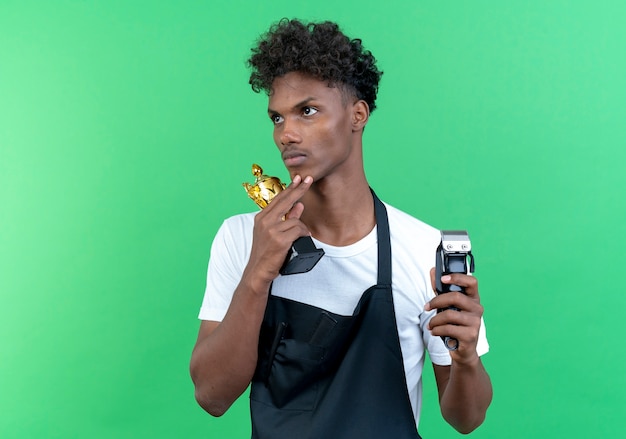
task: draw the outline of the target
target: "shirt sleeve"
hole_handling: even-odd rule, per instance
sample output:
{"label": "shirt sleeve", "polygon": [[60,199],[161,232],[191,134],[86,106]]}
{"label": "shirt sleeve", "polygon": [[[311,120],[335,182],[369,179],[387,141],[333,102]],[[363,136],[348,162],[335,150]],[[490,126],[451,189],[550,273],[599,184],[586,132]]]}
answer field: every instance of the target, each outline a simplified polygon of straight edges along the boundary
{"label": "shirt sleeve", "polygon": [[232,218],[223,223],[216,234],[211,247],[211,251],[208,265],[206,287],[202,304],[199,314],[199,320],[222,321],[228,309],[234,292],[240,280],[249,255],[248,249],[251,239],[245,231],[241,219]]}
{"label": "shirt sleeve", "polygon": [[[441,337],[431,335],[427,327],[430,320],[436,313],[436,311],[431,311],[423,327],[424,339],[424,343],[427,348],[430,357],[433,364],[445,366],[451,365],[451,358],[448,350],[445,346]],[[479,331],[479,336],[476,349],[478,355],[481,356],[485,354],[489,351],[489,345],[487,340],[484,319],[481,318],[481,325]]]}

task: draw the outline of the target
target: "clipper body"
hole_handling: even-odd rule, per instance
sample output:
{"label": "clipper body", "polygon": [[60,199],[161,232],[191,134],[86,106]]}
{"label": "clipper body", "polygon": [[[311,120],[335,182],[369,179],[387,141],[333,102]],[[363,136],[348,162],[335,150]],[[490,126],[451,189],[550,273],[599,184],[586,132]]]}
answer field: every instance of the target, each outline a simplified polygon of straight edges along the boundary
{"label": "clipper body", "polygon": [[[442,238],[436,253],[436,288],[437,294],[442,294],[452,292],[460,292],[465,294],[464,288],[460,286],[452,284],[445,284],[440,281],[442,276],[454,273],[461,273],[466,274],[474,272],[474,260],[471,250],[471,243],[467,231],[441,231]],[[450,350],[454,350],[458,349],[458,340],[451,337],[446,336],[442,338],[446,347]],[[459,310],[453,306],[445,309],[438,309],[438,313],[448,309]]]}

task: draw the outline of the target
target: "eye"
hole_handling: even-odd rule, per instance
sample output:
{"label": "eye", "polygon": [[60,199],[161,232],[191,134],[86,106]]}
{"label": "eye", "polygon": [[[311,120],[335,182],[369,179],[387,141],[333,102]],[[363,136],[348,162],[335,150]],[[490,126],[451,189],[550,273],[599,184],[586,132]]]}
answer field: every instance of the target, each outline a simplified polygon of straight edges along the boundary
{"label": "eye", "polygon": [[270,117],[271,121],[275,124],[278,124],[282,122],[283,121],[283,117],[278,114],[274,114],[270,115]]}
{"label": "eye", "polygon": [[302,112],[304,116],[310,116],[315,114],[319,111],[316,108],[308,106],[307,106],[303,108]]}

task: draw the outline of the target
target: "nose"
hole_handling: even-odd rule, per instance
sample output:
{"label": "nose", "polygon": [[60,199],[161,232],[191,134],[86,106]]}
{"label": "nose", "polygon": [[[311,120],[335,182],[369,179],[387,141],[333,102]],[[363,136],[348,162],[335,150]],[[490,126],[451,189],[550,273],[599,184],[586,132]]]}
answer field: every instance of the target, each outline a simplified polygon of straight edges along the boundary
{"label": "nose", "polygon": [[278,136],[279,140],[282,145],[287,145],[301,142],[302,138],[297,127],[295,122],[293,121],[288,122],[288,119],[285,119],[281,125],[279,131]]}

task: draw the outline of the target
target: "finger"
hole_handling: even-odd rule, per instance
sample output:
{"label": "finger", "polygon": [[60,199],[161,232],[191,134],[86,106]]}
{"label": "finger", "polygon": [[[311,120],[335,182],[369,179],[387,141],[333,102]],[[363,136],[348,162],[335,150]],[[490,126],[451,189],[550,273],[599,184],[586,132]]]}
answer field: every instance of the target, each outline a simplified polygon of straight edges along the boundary
{"label": "finger", "polygon": [[[301,236],[309,236],[310,232],[304,223],[298,219],[294,218],[287,219],[284,221],[276,220],[269,225],[266,217],[263,221],[255,222],[255,227],[253,241],[253,245],[259,243],[260,254],[283,255],[283,259],[289,248],[295,240]],[[260,212],[255,218],[259,218]]]}
{"label": "finger", "polygon": [[267,214],[277,215],[281,218],[287,215],[294,205],[306,192],[310,187],[313,181],[312,177],[308,176],[303,179],[297,174],[289,186],[275,197],[272,201],[264,210],[268,212]]}
{"label": "finger", "polygon": [[445,284],[455,285],[465,288],[465,293],[471,296],[478,296],[478,280],[473,276],[465,274],[459,273],[452,273],[448,275],[442,276],[441,282]]}
{"label": "finger", "polygon": [[303,213],[304,207],[303,203],[299,202],[296,202],[291,209],[286,215],[286,219],[299,219]]}
{"label": "finger", "polygon": [[453,324],[446,324],[442,325],[433,326],[430,330],[432,336],[440,336],[444,337],[447,336],[455,338],[458,340],[470,341],[472,342],[477,341],[478,337],[478,331],[476,331],[472,328],[468,326],[459,325]]}
{"label": "finger", "polygon": [[[475,313],[469,312],[460,312],[454,309],[448,309],[435,315],[429,320],[428,329],[432,331],[435,327],[450,325],[480,328],[481,317]],[[442,334],[446,336],[450,334]]]}
{"label": "finger", "polygon": [[289,218],[274,227],[270,229],[269,233],[277,233],[276,237],[281,240],[291,243],[298,238],[302,236],[310,236],[310,232],[304,223],[302,223],[299,219],[295,218]]}
{"label": "finger", "polygon": [[458,341],[459,351],[466,351],[466,353],[476,353],[476,346],[478,342],[478,331],[476,331],[472,328],[462,326],[450,325],[444,325],[433,329],[431,332],[432,335],[437,337],[450,337]]}
{"label": "finger", "polygon": [[296,175],[291,183],[284,192],[286,191],[289,195],[288,198],[292,199],[292,205],[298,199],[303,196],[305,192],[309,189],[313,181],[312,177],[308,176],[303,179],[300,175]]}
{"label": "finger", "polygon": [[433,336],[448,336],[474,344],[478,341],[480,328],[480,325],[478,325],[473,321],[466,324],[458,324],[450,323],[438,325],[433,325],[429,330]]}
{"label": "finger", "polygon": [[439,336],[448,336],[474,343],[478,340],[481,322],[481,317],[468,313],[460,312],[452,310],[448,310],[438,314],[429,321],[428,328],[432,335]]}
{"label": "finger", "polygon": [[440,294],[425,305],[425,310],[439,309],[444,310],[451,307],[457,308],[461,310],[470,312],[482,315],[482,306],[478,300],[459,292],[448,292],[450,293]]}

